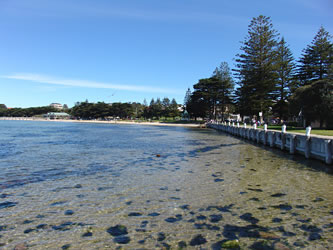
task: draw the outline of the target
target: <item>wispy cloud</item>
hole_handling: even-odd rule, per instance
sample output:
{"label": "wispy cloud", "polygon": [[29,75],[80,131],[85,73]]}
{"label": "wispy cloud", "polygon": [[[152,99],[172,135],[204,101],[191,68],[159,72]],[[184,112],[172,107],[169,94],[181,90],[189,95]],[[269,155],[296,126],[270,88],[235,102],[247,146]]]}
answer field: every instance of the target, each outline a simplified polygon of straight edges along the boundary
{"label": "wispy cloud", "polygon": [[148,86],[144,86],[116,84],[99,82],[83,80],[67,79],[50,76],[38,74],[24,73],[15,74],[2,76],[1,78],[11,79],[35,82],[47,84],[61,85],[66,86],[79,87],[88,88],[109,89],[120,90],[141,92],[158,93],[174,94],[179,91],[172,89],[161,88]]}
{"label": "wispy cloud", "polygon": [[72,10],[77,12],[77,14],[94,16],[95,17],[118,18],[139,20],[148,21],[173,22],[205,23],[213,24],[217,24],[232,25],[241,23],[248,22],[248,18],[243,18],[239,16],[222,13],[217,13],[201,11],[168,9],[159,10],[157,9],[147,9],[117,8],[116,7],[110,8],[93,7],[86,8],[82,6],[79,10]]}
{"label": "wispy cloud", "polygon": [[206,11],[202,9],[189,8],[188,6],[180,5],[176,7],[162,8],[154,4],[148,7],[142,4],[142,6],[118,4],[110,1],[106,3],[96,2],[93,4],[83,2],[77,3],[77,1],[63,0],[53,1],[35,0],[31,0],[28,2],[24,2],[16,0],[12,0],[12,2],[8,3],[4,6],[6,13],[10,13],[14,15],[18,15],[60,18],[75,18],[79,17],[100,18],[110,18],[130,20],[167,22],[176,22],[205,23],[223,25],[237,25],[247,23],[249,19],[233,14],[218,12]]}
{"label": "wispy cloud", "polygon": [[316,12],[316,13],[321,15],[332,16],[332,10],[333,4],[331,0],[319,0],[315,1],[311,0],[294,0],[298,6],[303,7],[309,10]]}

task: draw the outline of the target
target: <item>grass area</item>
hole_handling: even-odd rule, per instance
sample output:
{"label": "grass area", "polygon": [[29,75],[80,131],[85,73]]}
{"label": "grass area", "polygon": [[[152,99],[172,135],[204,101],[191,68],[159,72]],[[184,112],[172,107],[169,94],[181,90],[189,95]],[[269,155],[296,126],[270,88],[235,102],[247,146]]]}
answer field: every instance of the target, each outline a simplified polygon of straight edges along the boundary
{"label": "grass area", "polygon": [[[317,135],[328,136],[333,136],[333,130],[316,129],[312,129],[311,132],[311,134]],[[288,127],[287,125],[287,132],[290,132],[301,133],[305,134],[306,131],[305,128],[299,127]],[[272,125],[268,126],[268,129],[272,130],[276,130],[281,131],[281,126],[279,125]],[[258,128],[263,128],[263,126],[261,126]]]}

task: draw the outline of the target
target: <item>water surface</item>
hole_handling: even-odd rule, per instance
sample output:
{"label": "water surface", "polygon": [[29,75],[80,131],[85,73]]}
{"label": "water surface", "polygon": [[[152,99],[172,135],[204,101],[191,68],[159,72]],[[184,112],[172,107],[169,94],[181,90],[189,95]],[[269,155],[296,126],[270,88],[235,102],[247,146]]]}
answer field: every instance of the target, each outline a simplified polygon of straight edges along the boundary
{"label": "water surface", "polygon": [[261,147],[213,130],[132,125],[63,123],[57,122],[0,121],[0,248],[12,249],[16,246],[24,246],[30,249],[113,249],[120,247],[127,249],[176,249],[180,247],[191,249],[220,249],[224,242],[237,239],[242,249],[266,247],[286,248],[327,249],[333,244],[333,184],[330,169],[318,162],[305,160],[297,156],[291,156],[277,150]]}

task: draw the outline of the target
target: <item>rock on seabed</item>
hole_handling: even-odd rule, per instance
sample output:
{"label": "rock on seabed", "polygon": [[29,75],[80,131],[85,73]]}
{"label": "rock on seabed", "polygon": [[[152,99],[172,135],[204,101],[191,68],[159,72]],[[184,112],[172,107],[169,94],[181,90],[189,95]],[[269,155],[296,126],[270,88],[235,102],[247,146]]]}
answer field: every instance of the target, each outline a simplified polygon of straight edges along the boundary
{"label": "rock on seabed", "polygon": [[207,241],[200,233],[199,235],[197,235],[190,241],[190,245],[193,246],[205,244]]}
{"label": "rock on seabed", "polygon": [[116,226],[108,228],[107,231],[107,232],[113,236],[119,236],[128,234],[127,228],[125,226],[121,225],[116,225]]}

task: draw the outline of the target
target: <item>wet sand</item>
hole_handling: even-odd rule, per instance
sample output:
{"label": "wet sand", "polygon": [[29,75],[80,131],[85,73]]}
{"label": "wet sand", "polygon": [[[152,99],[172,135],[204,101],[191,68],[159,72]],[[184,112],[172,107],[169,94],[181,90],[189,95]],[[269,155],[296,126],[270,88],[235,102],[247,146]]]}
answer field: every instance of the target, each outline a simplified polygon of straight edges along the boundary
{"label": "wet sand", "polygon": [[170,123],[156,122],[152,122],[144,121],[146,122],[138,121],[117,121],[113,120],[111,121],[91,120],[75,120],[69,119],[71,120],[63,119],[52,119],[30,118],[24,118],[0,117],[0,120],[15,120],[34,121],[38,121],[59,122],[64,122],[85,123],[91,123],[112,124],[116,124],[137,125],[142,125],[163,126],[172,126],[181,127],[200,128],[204,128],[207,126],[204,124],[184,123]]}

